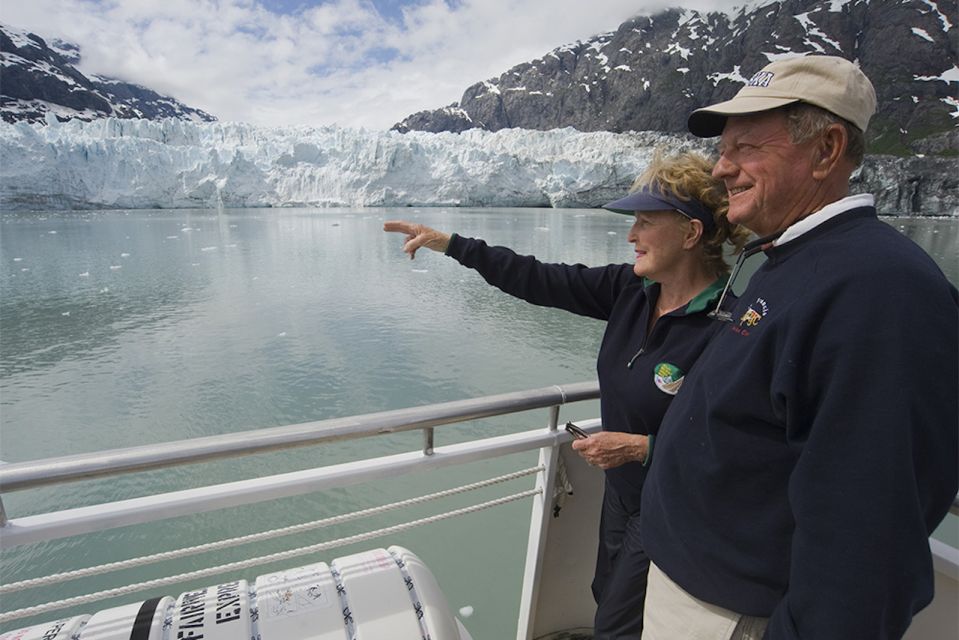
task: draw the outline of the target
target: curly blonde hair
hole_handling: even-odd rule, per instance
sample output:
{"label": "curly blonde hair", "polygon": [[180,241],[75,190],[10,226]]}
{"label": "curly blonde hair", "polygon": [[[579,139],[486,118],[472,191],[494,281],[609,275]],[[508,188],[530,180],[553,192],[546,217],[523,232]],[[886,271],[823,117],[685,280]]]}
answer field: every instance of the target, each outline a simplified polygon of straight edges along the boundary
{"label": "curly blonde hair", "polygon": [[685,152],[670,156],[665,155],[661,149],[657,149],[648,167],[636,180],[629,191],[635,191],[654,185],[664,192],[671,193],[681,201],[697,200],[712,212],[716,229],[710,231],[704,230],[702,239],[704,259],[707,267],[717,277],[728,274],[731,270],[724,257],[724,244],[730,244],[730,254],[739,253],[749,236],[749,230],[727,221],[728,198],[724,183],[712,176],[713,162],[699,153]]}

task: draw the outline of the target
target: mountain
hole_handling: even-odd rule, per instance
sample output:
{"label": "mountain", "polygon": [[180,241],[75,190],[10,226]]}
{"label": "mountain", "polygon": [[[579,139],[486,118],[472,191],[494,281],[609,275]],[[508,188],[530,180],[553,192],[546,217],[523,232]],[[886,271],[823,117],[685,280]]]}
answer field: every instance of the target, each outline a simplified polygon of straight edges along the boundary
{"label": "mountain", "polygon": [[173,118],[202,122],[215,121],[215,117],[200,110],[189,107],[172,98],[161,95],[145,87],[99,76],[87,76],[76,67],[80,61],[80,50],[76,45],[59,41],[48,42],[36,35],[0,24],[0,117],[8,122],[44,123],[50,113],[62,121],[75,118],[88,121],[105,117],[150,119]]}
{"label": "mountain", "polygon": [[731,98],[752,73],[779,57],[798,54],[829,54],[857,61],[876,87],[879,106],[868,131],[869,153],[956,155],[956,123],[959,116],[957,52],[957,0],[768,0],[725,13],[670,9],[652,16],[637,16],[608,33],[553,50],[541,58],[515,66],[499,76],[468,87],[458,104],[413,114],[394,126],[395,131],[461,131],[475,127],[492,131],[514,127],[543,130],[570,126],[582,131],[639,131],[686,132],[686,118],[693,109]]}
{"label": "mountain", "polygon": [[871,76],[880,95],[880,111],[870,128],[872,152],[854,177],[854,192],[873,192],[880,214],[959,216],[956,81],[956,0],[781,0],[729,15],[676,9],[628,21],[616,31],[560,49],[467,90],[461,103],[410,117],[394,131],[349,130],[336,127],[263,127],[202,121],[212,117],[150,92],[140,87],[85,76],[77,70],[78,48],[7,29],[0,30],[0,90],[4,122],[0,122],[0,209],[339,206],[431,206],[596,207],[625,193],[657,148],[712,150],[716,141],[695,139],[685,132],[685,118],[692,108],[731,96],[751,72],[786,51],[842,52],[857,59]]}

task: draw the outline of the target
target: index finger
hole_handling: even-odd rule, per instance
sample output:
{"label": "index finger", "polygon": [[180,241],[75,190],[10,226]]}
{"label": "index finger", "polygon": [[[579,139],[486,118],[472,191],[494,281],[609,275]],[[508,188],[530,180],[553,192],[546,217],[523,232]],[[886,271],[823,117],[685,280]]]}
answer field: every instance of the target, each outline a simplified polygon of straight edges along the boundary
{"label": "index finger", "polygon": [[409,234],[415,234],[414,224],[400,220],[392,220],[390,221],[384,221],[383,230],[389,232],[399,232]]}

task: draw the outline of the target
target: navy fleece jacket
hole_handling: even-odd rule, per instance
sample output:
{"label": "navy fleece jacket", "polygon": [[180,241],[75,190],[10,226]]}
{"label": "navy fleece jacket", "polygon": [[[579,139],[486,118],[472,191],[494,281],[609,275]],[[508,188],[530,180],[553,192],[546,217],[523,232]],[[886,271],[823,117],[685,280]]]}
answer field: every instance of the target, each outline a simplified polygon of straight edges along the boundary
{"label": "navy fleece jacket", "polygon": [[[563,309],[573,313],[606,321],[607,325],[597,361],[597,370],[601,391],[601,417],[604,430],[640,434],[654,434],[683,376],[702,352],[710,337],[722,325],[707,317],[725,283],[725,278],[717,280],[687,305],[660,318],[647,337],[649,312],[655,305],[660,285],[645,281],[634,274],[629,264],[590,268],[583,265],[545,264],[530,256],[522,256],[505,247],[491,247],[481,240],[462,237],[454,234],[446,253],[464,265],[478,271],[487,282],[512,295],[534,304]],[[607,471],[607,477],[623,501],[635,513],[639,508],[642,489],[648,467],[633,461]]]}
{"label": "navy fleece jacket", "polygon": [[959,484],[957,429],[959,422],[959,314],[956,291],[928,255],[866,207],[844,212],[782,246],[772,248],[735,307],[732,321],[713,339],[665,416],[656,444],[656,458],[643,495],[641,531],[650,558],[673,580],[699,599],[748,615],[771,617],[765,639],[882,639],[902,637],[914,614],[929,603],[933,594],[933,573],[927,537],[945,515]]}

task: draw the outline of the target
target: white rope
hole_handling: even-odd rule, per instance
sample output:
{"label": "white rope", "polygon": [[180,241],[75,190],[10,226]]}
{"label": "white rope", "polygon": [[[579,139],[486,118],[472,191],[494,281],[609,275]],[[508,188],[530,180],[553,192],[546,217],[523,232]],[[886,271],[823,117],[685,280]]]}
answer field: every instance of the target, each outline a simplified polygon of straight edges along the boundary
{"label": "white rope", "polygon": [[466,485],[393,503],[328,518],[195,546],[182,548],[165,552],[25,580],[0,586],[0,594],[19,592],[23,589],[34,588],[95,575],[100,575],[116,571],[228,548],[335,525],[426,502],[498,484],[537,473],[545,469],[543,465]]}
{"label": "white rope", "polygon": [[25,608],[0,614],[0,624],[14,620],[55,610],[169,585],[176,583],[249,568],[330,549],[336,547],[365,541],[373,538],[396,533],[427,524],[475,512],[533,496],[542,494],[542,489],[531,489],[526,491],[440,514],[372,531],[299,548],[167,577],[152,580]]}

